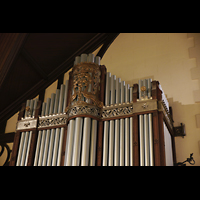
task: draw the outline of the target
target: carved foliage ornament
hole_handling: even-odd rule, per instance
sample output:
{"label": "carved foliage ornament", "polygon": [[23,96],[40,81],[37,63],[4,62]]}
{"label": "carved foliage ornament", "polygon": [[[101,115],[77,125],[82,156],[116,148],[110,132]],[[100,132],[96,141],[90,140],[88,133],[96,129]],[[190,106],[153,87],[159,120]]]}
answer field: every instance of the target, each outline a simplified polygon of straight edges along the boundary
{"label": "carved foliage ornament", "polygon": [[69,105],[73,104],[74,105],[81,105],[79,104],[85,105],[90,104],[95,105],[100,108],[104,107],[102,102],[98,100],[99,96],[100,86],[100,74],[101,76],[100,66],[94,63],[87,62],[83,62],[78,64],[73,67],[72,75],[73,79],[73,91],[74,91],[70,101]]}

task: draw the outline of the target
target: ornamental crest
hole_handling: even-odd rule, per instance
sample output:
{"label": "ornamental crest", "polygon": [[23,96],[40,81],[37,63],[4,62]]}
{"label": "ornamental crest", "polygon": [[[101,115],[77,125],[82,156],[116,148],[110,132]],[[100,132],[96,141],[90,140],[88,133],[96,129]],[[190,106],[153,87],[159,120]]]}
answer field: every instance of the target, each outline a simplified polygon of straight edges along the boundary
{"label": "ornamental crest", "polygon": [[83,104],[83,105],[87,104],[91,104],[100,108],[104,107],[102,102],[97,99],[99,99],[100,83],[100,77],[101,73],[99,65],[98,65],[94,63],[83,62],[83,63],[78,64],[73,67],[72,78],[73,76],[73,92],[71,97],[70,104],[77,105]]}

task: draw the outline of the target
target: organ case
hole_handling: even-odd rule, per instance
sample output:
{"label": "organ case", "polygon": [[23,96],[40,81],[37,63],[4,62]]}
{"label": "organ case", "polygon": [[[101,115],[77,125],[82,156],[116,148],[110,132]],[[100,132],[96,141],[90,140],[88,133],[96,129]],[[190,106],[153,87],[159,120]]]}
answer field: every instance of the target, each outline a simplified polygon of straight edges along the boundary
{"label": "organ case", "polygon": [[131,87],[119,78],[107,71],[106,67],[100,64],[100,57],[96,57],[92,54],[83,54],[75,58],[74,66],[69,75],[69,79],[56,90],[46,102],[42,102],[37,100],[27,100],[19,114],[10,165],[25,166],[84,166],[159,166],[172,165],[176,162],[173,121],[170,112],[169,105],[159,82],[149,79],[139,80],[138,84],[135,84]]}

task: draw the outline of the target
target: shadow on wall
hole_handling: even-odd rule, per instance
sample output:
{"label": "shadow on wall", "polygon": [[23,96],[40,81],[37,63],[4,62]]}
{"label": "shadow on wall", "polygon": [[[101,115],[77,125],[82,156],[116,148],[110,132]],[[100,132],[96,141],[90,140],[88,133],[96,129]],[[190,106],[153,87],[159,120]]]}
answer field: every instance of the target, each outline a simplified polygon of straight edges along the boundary
{"label": "shadow on wall", "polygon": [[[181,162],[184,161],[192,152],[195,162],[195,166],[200,166],[200,128],[197,128],[196,117],[195,117],[198,113],[200,109],[200,104],[196,103],[195,104],[183,105],[180,102],[176,101],[174,103],[173,98],[168,98],[169,104],[172,108],[173,114],[174,126],[179,126],[181,122],[185,124],[186,134],[185,138],[179,137],[175,137],[176,153],[177,158],[177,162]],[[188,162],[186,166],[191,166]]]}

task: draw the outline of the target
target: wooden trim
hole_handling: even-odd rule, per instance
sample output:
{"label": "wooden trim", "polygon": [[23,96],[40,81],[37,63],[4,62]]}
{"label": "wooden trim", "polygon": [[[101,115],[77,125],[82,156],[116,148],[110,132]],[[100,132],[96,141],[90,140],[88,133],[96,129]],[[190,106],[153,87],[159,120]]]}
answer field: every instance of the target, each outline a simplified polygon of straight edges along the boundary
{"label": "wooden trim", "polygon": [[[96,158],[96,164],[97,166],[101,166],[102,164],[103,146],[103,128],[104,124],[103,121],[99,121],[98,124],[97,141]],[[101,75],[100,80],[101,80],[100,85],[100,95],[99,100],[104,104],[105,102],[104,101],[105,97],[104,99],[105,93],[105,83],[107,70],[105,66],[103,65],[101,66],[100,67],[101,71]]]}
{"label": "wooden trim", "polygon": [[103,130],[104,124],[101,120],[98,125],[98,129],[97,142],[96,158],[96,166],[101,166],[102,164],[103,148]]}
{"label": "wooden trim", "polygon": [[159,131],[158,116],[158,111],[154,111],[153,114],[153,141],[154,157],[154,166],[160,166],[161,162],[160,161],[160,146]]}
{"label": "wooden trim", "polygon": [[132,146],[133,150],[133,166],[138,166],[140,165],[139,158],[139,137],[138,122],[138,116],[139,115],[135,114],[133,116],[133,148]]}
{"label": "wooden trim", "polygon": [[39,131],[36,130],[32,131],[32,134],[30,146],[28,157],[27,167],[28,166],[33,166],[34,162],[34,158],[36,149],[38,134],[38,132]]}
{"label": "wooden trim", "polygon": [[157,81],[152,81],[152,98],[154,99],[158,99],[156,100],[161,101],[162,99],[162,92],[159,88],[159,82]]}
{"label": "wooden trim", "polygon": [[172,146],[173,160],[174,166],[177,162],[176,153],[175,143],[175,139],[173,135],[171,138]]}
{"label": "wooden trim", "polygon": [[160,156],[161,166],[166,166],[166,162],[165,151],[165,145],[164,134],[164,130],[163,121],[164,123],[163,118],[163,113],[164,112],[160,111],[158,113],[159,132],[159,136],[160,146]]}
{"label": "wooden trim", "polygon": [[[18,153],[19,145],[21,136],[21,132],[20,131],[16,131],[15,135],[14,136],[13,146],[12,150],[11,157],[10,161],[9,166],[15,166]],[[23,103],[22,106],[21,110],[19,112],[18,117],[18,121],[21,120],[21,119],[24,115],[25,111],[26,103]]]}
{"label": "wooden trim", "polygon": [[134,84],[133,87],[133,102],[137,102],[138,97],[139,99],[138,95],[139,93],[138,88],[138,84]]}
{"label": "wooden trim", "polygon": [[19,131],[18,130],[15,134],[14,139],[12,151],[11,157],[10,161],[9,166],[15,166],[17,158],[19,146],[21,136],[21,132]]}
{"label": "wooden trim", "polygon": [[[32,166],[34,163],[34,157],[37,143],[38,133],[38,129],[34,130],[33,129],[32,134],[30,146],[28,157],[27,167],[28,166]],[[37,118],[38,118],[38,117],[41,112],[42,106],[41,107],[42,103],[40,100],[37,103],[36,111],[35,112],[35,116],[33,117]]]}

